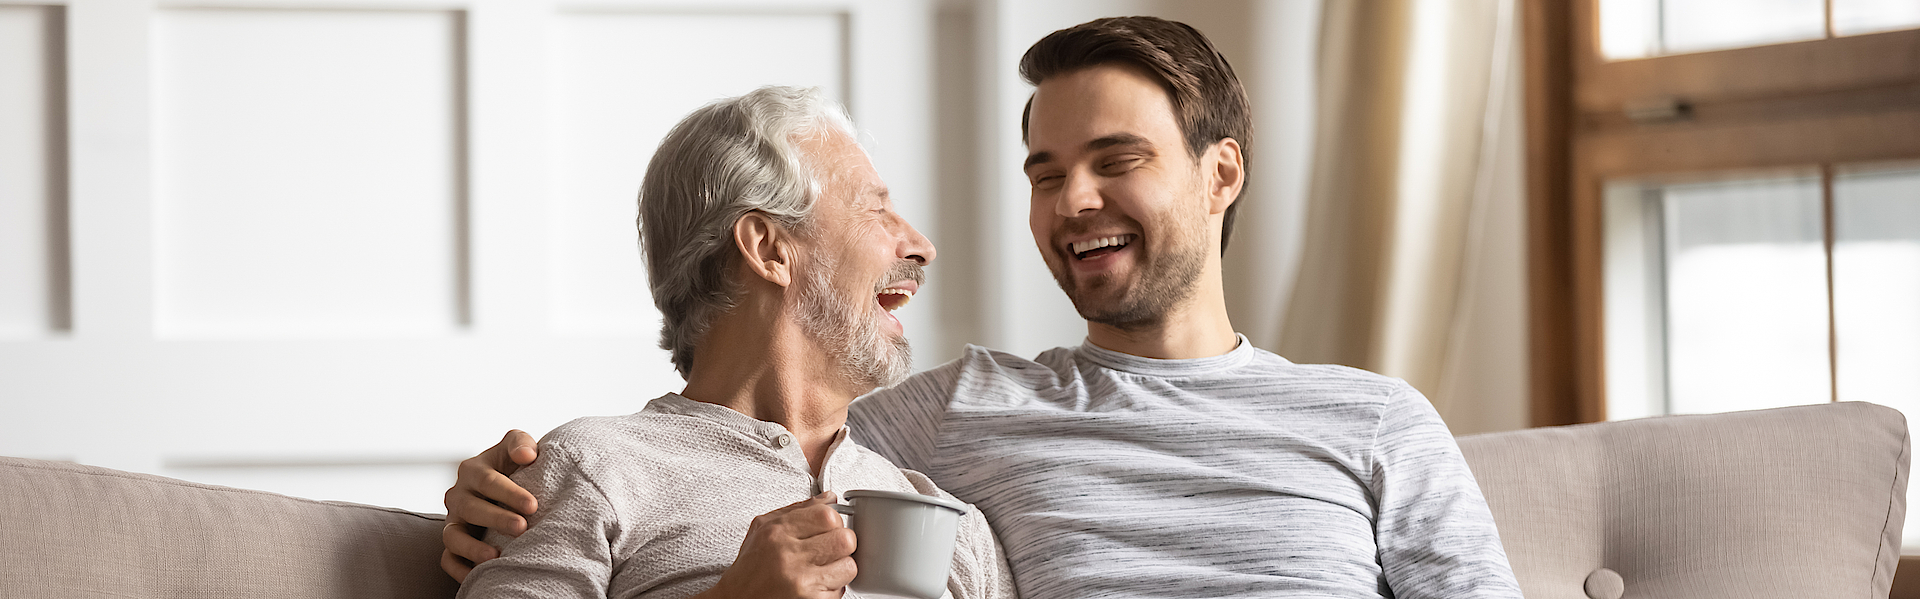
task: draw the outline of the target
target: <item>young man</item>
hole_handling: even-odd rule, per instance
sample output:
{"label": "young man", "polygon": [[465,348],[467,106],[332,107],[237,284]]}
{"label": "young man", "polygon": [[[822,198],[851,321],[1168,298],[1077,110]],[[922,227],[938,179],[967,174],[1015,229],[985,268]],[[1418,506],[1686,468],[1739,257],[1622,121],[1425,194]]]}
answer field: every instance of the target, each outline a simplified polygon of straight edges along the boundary
{"label": "young man", "polygon": [[[1520,597],[1489,511],[1449,432],[1423,396],[1399,380],[1343,367],[1299,365],[1248,345],[1228,321],[1219,267],[1241,189],[1251,122],[1246,95],[1225,60],[1195,29],[1157,18],[1100,19],[1051,34],[1031,48],[1020,64],[1023,76],[1036,86],[1024,123],[1030,154],[1023,167],[1033,185],[1030,224],[1040,254],[1089,327],[1086,344],[1046,352],[1031,360],[972,346],[957,360],[854,402],[849,420],[865,444],[979,506],[1000,534],[1023,597]],[[462,483],[448,493],[451,517],[515,529],[517,517],[479,499],[492,496],[517,511],[530,506],[484,471],[516,462],[502,457],[524,442],[511,437],[462,469]]]}
{"label": "young man", "polygon": [[[515,539],[493,534],[501,555],[471,570],[461,597],[838,597],[856,572],[851,555],[858,541],[830,506],[837,492],[863,488],[944,496],[922,474],[902,470],[847,439],[846,407],[858,393],[902,380],[910,363],[901,323],[890,314],[914,294],[935,248],[893,209],[886,190],[843,113],[813,90],[771,87],[699,108],[668,134],[647,169],[640,200],[640,228],[655,301],[666,315],[661,342],[688,383],[683,392],[657,398],[635,415],[578,419],[554,430],[539,445],[540,460],[513,477],[540,498],[529,529]],[[1005,561],[983,518],[974,510],[963,518],[947,590],[954,599],[1012,597]]]}

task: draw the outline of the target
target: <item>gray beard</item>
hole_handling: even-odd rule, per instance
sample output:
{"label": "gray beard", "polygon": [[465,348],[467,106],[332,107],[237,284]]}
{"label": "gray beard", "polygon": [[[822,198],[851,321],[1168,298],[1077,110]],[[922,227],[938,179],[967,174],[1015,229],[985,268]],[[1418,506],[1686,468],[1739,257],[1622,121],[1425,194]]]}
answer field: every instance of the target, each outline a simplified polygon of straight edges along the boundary
{"label": "gray beard", "polygon": [[[904,338],[887,339],[872,316],[863,313],[860,305],[842,301],[834,292],[827,274],[837,270],[831,261],[821,261],[802,278],[799,288],[799,313],[797,319],[803,333],[816,341],[837,363],[849,380],[870,388],[891,386],[905,379],[912,371],[911,347]],[[872,311],[880,309],[869,297]]]}

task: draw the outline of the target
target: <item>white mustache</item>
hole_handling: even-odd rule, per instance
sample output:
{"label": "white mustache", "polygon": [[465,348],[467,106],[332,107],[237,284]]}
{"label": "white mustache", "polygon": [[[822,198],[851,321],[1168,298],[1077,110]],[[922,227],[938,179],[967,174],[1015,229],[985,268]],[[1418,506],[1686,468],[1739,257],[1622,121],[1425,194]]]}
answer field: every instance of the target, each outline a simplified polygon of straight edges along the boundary
{"label": "white mustache", "polygon": [[910,280],[917,285],[925,283],[924,267],[916,262],[909,260],[902,260],[897,262],[883,275],[882,279],[876,286],[875,293],[879,292],[894,282]]}

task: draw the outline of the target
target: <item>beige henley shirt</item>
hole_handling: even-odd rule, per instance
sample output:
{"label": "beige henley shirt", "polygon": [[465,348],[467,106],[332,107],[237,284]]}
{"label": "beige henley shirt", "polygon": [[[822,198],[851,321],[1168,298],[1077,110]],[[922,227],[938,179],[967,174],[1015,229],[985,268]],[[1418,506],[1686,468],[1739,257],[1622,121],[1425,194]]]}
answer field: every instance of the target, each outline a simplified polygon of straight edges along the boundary
{"label": "beige henley shirt", "polygon": [[[625,416],[581,418],[556,428],[541,441],[538,460],[511,477],[539,498],[540,510],[530,518],[530,530],[516,539],[491,532],[486,540],[501,547],[501,557],[479,565],[467,578],[459,597],[687,597],[711,588],[736,557],[751,518],[828,490],[877,489],[951,497],[918,472],[900,469],[878,455],[848,440],[845,427],[837,435],[818,480],[793,435],[779,424],[756,420],[727,408],[670,394],[652,401],[642,412]],[[977,508],[963,517],[948,586],[951,599],[1013,598],[1012,580],[1000,547]]]}

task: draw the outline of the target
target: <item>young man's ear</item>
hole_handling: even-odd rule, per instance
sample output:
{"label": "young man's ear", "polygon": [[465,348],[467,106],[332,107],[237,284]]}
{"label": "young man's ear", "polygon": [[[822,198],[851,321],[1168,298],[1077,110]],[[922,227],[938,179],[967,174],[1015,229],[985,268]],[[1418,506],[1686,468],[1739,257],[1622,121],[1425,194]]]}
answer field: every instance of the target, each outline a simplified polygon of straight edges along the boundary
{"label": "young man's ear", "polygon": [[1223,138],[1208,148],[1202,162],[1207,183],[1206,193],[1211,214],[1223,214],[1237,198],[1244,184],[1245,174],[1245,161],[1238,142],[1232,138]]}
{"label": "young man's ear", "polygon": [[747,269],[763,279],[778,286],[787,287],[793,283],[793,235],[761,212],[753,211],[744,215],[734,223],[733,236],[736,247],[743,259],[742,263]]}

